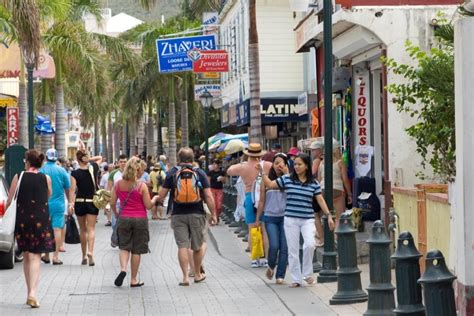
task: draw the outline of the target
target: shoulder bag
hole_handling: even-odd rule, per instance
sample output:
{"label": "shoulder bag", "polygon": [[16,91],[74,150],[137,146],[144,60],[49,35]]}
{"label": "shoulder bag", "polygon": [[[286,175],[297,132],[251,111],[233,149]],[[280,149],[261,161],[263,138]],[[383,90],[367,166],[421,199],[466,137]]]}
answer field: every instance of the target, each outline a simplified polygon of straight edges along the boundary
{"label": "shoulder bag", "polygon": [[19,179],[16,185],[16,189],[11,202],[9,206],[6,210],[3,217],[0,218],[0,235],[8,236],[9,235],[13,235],[15,228],[17,208],[17,201],[19,189],[24,172],[22,172],[19,177]]}

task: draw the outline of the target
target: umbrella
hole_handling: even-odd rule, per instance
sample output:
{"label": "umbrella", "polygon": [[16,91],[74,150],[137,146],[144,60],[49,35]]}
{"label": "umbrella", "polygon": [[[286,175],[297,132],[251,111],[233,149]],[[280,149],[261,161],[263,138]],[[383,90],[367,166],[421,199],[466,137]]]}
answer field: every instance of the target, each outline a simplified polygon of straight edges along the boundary
{"label": "umbrella", "polygon": [[[215,143],[228,136],[233,136],[231,135],[220,132],[208,138],[209,145],[210,147]],[[203,151],[205,148],[205,140],[200,146],[200,147]]]}
{"label": "umbrella", "polygon": [[222,143],[225,143],[229,141],[234,139],[238,139],[244,141],[244,142],[248,142],[248,133],[244,133],[244,134],[231,135],[227,135],[227,136],[221,139],[220,139]]}
{"label": "umbrella", "polygon": [[241,151],[248,147],[248,143],[239,139],[232,139],[227,142],[222,144],[218,149],[217,152],[225,152],[226,155],[230,155]]}

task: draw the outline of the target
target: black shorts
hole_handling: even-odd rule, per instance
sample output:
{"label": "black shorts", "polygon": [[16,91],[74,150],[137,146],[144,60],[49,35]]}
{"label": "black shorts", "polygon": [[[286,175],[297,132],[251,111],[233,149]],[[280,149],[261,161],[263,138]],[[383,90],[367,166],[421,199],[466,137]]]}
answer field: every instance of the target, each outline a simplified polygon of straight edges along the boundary
{"label": "black shorts", "polygon": [[99,209],[95,207],[93,203],[91,202],[76,202],[75,205],[75,212],[76,216],[84,216],[88,214],[91,215],[96,215],[96,217],[99,213]]}

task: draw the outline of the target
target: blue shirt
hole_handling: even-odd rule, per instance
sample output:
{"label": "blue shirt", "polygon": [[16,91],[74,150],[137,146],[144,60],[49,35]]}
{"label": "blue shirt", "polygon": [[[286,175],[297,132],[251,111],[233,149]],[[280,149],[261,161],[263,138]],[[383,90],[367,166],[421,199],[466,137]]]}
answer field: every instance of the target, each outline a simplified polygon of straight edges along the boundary
{"label": "blue shirt", "polygon": [[297,180],[293,181],[290,175],[284,175],[276,179],[276,181],[278,186],[287,193],[287,200],[285,212],[285,216],[290,217],[302,218],[307,219],[314,218],[314,211],[312,205],[313,197],[316,195],[321,194],[321,189],[319,184],[317,181],[313,180],[309,183],[304,184]]}
{"label": "blue shirt", "polygon": [[50,212],[64,212],[65,208],[64,190],[69,189],[71,185],[70,177],[63,167],[58,166],[55,162],[49,161],[40,169],[40,173],[47,175],[51,178],[52,186],[52,194],[48,201],[49,207]]}

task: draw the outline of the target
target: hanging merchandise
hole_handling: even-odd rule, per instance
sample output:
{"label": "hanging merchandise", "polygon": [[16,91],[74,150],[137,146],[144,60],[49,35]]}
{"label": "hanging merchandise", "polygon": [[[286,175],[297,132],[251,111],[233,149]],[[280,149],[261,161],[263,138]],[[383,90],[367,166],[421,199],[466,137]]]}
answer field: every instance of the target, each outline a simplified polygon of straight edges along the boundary
{"label": "hanging merchandise", "polygon": [[345,100],[346,115],[345,119],[344,138],[344,143],[345,145],[343,153],[343,160],[345,164],[348,169],[348,176],[350,179],[354,178],[354,171],[353,167],[351,154],[352,122],[352,83],[350,79],[349,86],[346,91]]}

